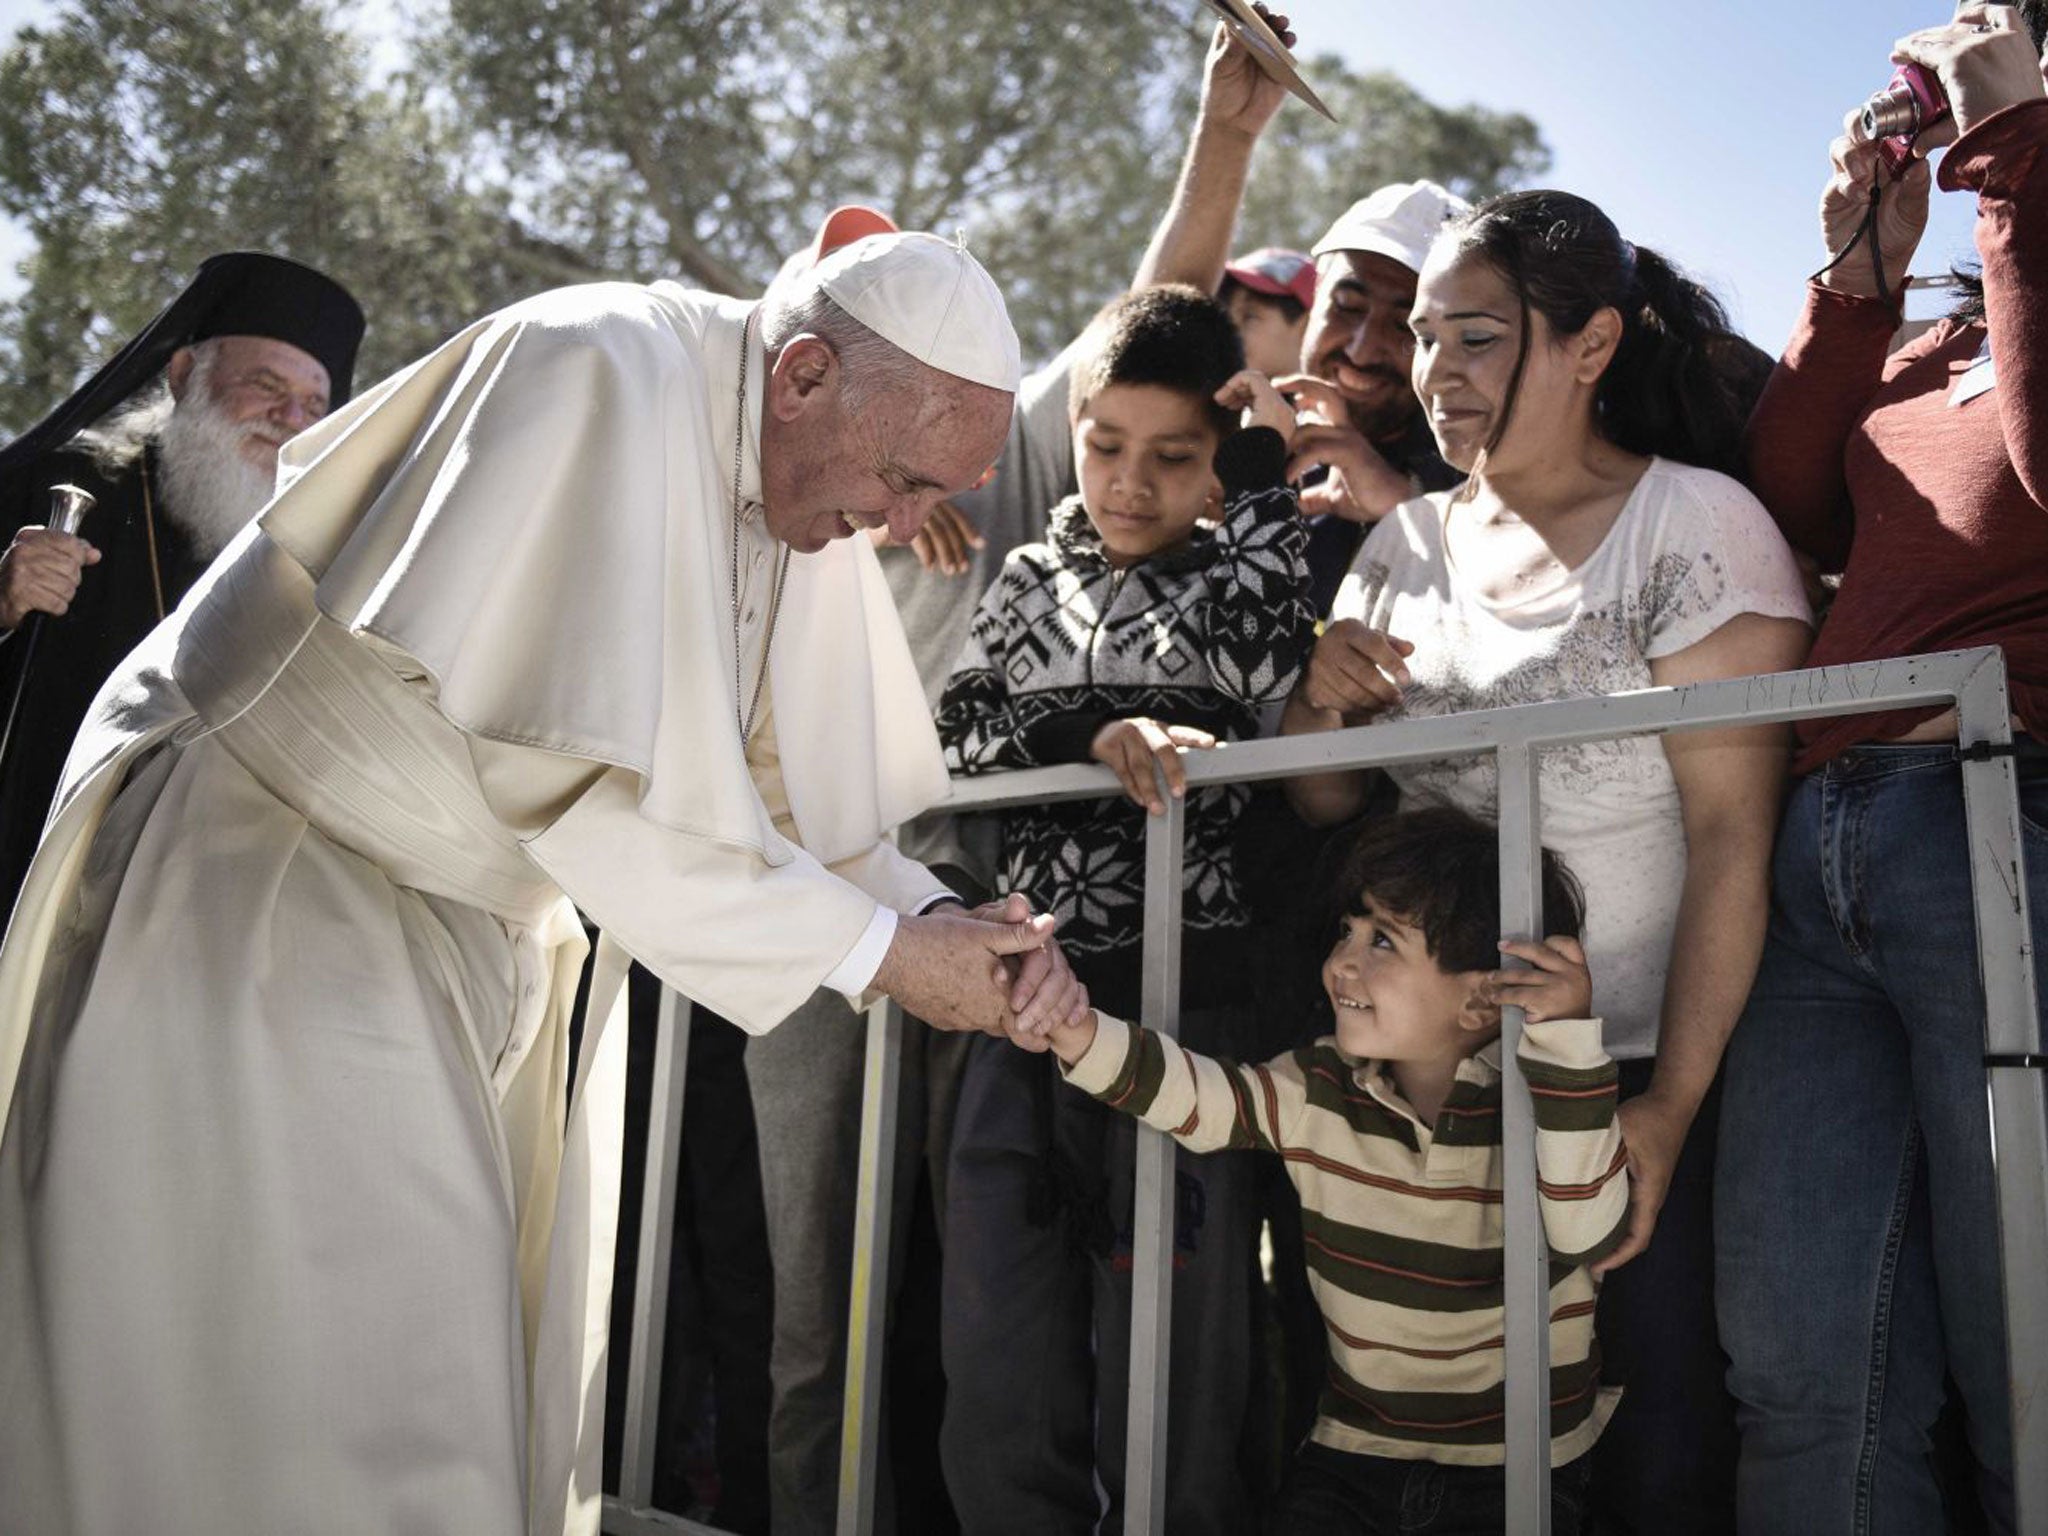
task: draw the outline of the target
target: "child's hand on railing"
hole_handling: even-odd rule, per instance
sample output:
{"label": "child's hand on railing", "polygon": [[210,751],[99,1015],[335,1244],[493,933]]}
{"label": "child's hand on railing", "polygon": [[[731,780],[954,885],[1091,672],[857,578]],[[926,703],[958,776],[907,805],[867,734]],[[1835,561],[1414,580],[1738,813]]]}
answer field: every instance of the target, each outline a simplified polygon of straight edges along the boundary
{"label": "child's hand on railing", "polygon": [[1166,807],[1159,793],[1155,768],[1164,772],[1170,792],[1175,800],[1185,797],[1187,777],[1179,756],[1188,749],[1212,749],[1218,744],[1215,736],[1196,728],[1165,724],[1144,717],[1113,720],[1100,727],[1091,744],[1091,758],[1113,768],[1130,799],[1151,814],[1163,814]]}
{"label": "child's hand on railing", "polygon": [[1592,984],[1583,947],[1577,939],[1556,935],[1540,942],[1502,940],[1500,952],[1526,961],[1529,969],[1509,968],[1490,973],[1480,988],[1486,1000],[1496,1007],[1505,1005],[1520,1006],[1528,1022],[1539,1023],[1557,1019],[1576,1019],[1591,1016]]}

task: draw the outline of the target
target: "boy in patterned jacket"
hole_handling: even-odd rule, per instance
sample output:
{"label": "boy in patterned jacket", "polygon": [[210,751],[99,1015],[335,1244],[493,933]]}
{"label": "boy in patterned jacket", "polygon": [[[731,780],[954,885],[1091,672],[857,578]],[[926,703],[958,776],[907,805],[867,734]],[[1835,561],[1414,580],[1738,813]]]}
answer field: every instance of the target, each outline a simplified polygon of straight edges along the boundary
{"label": "boy in patterned jacket", "polygon": [[[1180,753],[1255,735],[1260,708],[1285,697],[1314,640],[1305,530],[1284,474],[1295,415],[1263,376],[1245,371],[1241,343],[1224,309],[1192,288],[1162,287],[1126,295],[1095,319],[1075,361],[1069,395],[1080,493],[1053,509],[1047,542],[1015,549],[981,604],[937,714],[950,767],[965,772],[1093,760],[1114,768],[1127,796],[1005,812],[1000,883],[1058,916],[1061,944],[1095,999],[1128,1015],[1137,1012],[1146,813],[1161,812],[1155,763],[1177,797],[1186,791]],[[965,1530],[1088,1530],[1096,1524],[1098,1473],[1119,1518],[1126,1408],[1132,1125],[1075,1094],[1054,1094],[1054,1065],[985,1038],[971,1048],[950,1159],[942,1332],[949,1388],[941,1450]],[[1236,1457],[1249,1373],[1250,1168],[1231,1155],[1180,1159],[1168,1527],[1180,1534],[1248,1529]],[[1188,804],[1184,901],[1188,1039],[1230,1050],[1250,1014],[1243,960],[1246,914],[1231,864],[1231,832],[1246,792],[1237,787],[1197,791]]]}
{"label": "boy in patterned jacket", "polygon": [[[1583,904],[1575,881],[1554,854],[1544,854],[1544,942],[1500,942],[1496,829],[1449,805],[1365,821],[1350,846],[1339,890],[1345,904],[1321,975],[1335,1033],[1256,1067],[1203,1056],[1141,1028],[1092,1012],[1048,1032],[1072,1085],[1197,1149],[1248,1148],[1278,1154],[1301,1195],[1307,1267],[1327,1334],[1327,1374],[1314,1428],[1298,1456],[1277,1529],[1284,1536],[1406,1529],[1461,1536],[1498,1532],[1505,1523],[1500,1003],[1525,1009],[1518,1056],[1534,1098],[1539,1202],[1550,1253],[1553,1533],[1579,1531],[1592,1447],[1620,1394],[1602,1386],[1594,1332],[1595,1264],[1614,1250],[1627,1224],[1627,1161],[1615,1115],[1618,1070],[1604,1052],[1579,933]],[[1498,970],[1500,950],[1528,961],[1528,969]]]}

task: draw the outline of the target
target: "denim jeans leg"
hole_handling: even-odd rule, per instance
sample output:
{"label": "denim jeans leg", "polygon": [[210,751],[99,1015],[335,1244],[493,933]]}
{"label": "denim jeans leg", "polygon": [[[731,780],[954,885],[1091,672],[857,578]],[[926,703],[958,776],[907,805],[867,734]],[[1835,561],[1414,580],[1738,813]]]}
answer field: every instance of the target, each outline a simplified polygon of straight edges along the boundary
{"label": "denim jeans leg", "polygon": [[[2011,1444],[1994,1167],[1983,1060],[1985,1005],[1980,979],[1959,767],[1941,758],[1907,769],[1908,749],[1894,749],[1894,770],[1873,781],[1874,805],[1865,868],[1873,964],[1903,1020],[1910,1047],[1915,1111],[1925,1149],[1931,1248],[1940,1301],[1940,1340],[1966,1413],[1970,1443],[1979,1467],[1979,1493],[1991,1531],[2012,1529]],[[2048,929],[2048,837],[2039,818],[2048,807],[2048,772],[2032,764],[2022,769],[2022,806],[2034,815],[2024,841],[2036,952]]]}
{"label": "denim jeans leg", "polygon": [[1715,1209],[1718,1312],[1742,1434],[1738,1495],[1739,1527],[1748,1536],[1940,1530],[1939,1498],[1925,1464],[1899,1426],[1930,1423],[1940,1402],[1940,1352],[1913,1346],[1938,1330],[1925,1242],[1910,1241],[1919,1159],[1908,1046],[1901,1020],[1868,968],[1866,918],[1854,905],[1854,859],[1864,806],[1813,776],[1794,787],[1779,834],[1769,935],[1756,984],[1725,1061]]}

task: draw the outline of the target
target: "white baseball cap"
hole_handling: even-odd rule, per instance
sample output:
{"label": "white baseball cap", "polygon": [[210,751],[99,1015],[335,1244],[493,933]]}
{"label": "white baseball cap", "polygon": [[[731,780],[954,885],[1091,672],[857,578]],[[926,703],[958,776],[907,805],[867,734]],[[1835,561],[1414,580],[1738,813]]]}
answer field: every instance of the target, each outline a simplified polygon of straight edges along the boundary
{"label": "white baseball cap", "polygon": [[1021,350],[995,281],[961,243],[925,233],[876,233],[857,240],[822,258],[814,269],[822,291],[850,315],[919,361],[950,375],[1015,394],[1021,382]]}
{"label": "white baseball cap", "polygon": [[1471,211],[1468,202],[1434,182],[1423,180],[1385,185],[1352,205],[1311,249],[1312,257],[1339,251],[1369,252],[1385,256],[1419,274],[1433,239],[1447,220]]}

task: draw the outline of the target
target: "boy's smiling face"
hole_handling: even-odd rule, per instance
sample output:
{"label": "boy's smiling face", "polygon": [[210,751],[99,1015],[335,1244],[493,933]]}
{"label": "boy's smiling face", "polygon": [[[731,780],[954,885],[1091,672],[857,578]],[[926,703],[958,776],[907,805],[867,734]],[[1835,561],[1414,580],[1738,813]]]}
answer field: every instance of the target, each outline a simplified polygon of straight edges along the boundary
{"label": "boy's smiling face", "polygon": [[1075,422],[1074,445],[1077,475],[1087,515],[1101,537],[1110,564],[1123,567],[1186,543],[1197,521],[1221,501],[1212,463],[1219,439],[1205,404],[1192,393],[1150,384],[1105,384],[1082,405]]}
{"label": "boy's smiling face", "polygon": [[1339,1047],[1353,1057],[1393,1062],[1455,1061],[1491,1038],[1491,1032],[1478,1027],[1479,1017],[1467,1007],[1485,973],[1447,973],[1430,953],[1421,930],[1379,909],[1368,893],[1355,910],[1344,915],[1341,931],[1323,966],[1323,982],[1334,1016]]}

